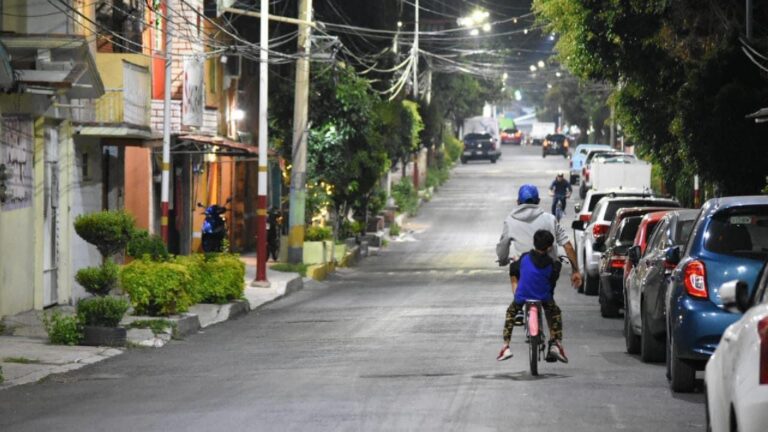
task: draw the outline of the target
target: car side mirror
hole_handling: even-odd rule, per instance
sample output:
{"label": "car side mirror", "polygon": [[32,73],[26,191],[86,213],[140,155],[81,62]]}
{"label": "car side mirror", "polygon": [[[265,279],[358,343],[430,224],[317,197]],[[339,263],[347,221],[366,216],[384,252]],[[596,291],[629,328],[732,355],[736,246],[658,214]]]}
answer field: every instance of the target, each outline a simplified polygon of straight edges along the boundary
{"label": "car side mirror", "polygon": [[580,203],[576,203],[574,206],[575,213],[577,213],[581,212],[582,206],[582,204]]}
{"label": "car side mirror", "polygon": [[665,260],[668,264],[676,266],[680,262],[681,258],[680,253],[680,246],[674,246],[669,248],[665,252]]}
{"label": "car side mirror", "polygon": [[640,248],[638,245],[634,245],[628,249],[628,253],[627,254],[628,258],[633,265],[637,265],[640,259]]}
{"label": "car side mirror", "polygon": [[571,226],[573,230],[583,231],[584,229],[584,221],[578,220],[574,221],[573,222]]}
{"label": "car side mirror", "polygon": [[744,313],[751,307],[750,300],[749,285],[746,281],[734,280],[723,284],[722,284],[719,291],[721,300],[726,310],[734,313],[739,312]]}

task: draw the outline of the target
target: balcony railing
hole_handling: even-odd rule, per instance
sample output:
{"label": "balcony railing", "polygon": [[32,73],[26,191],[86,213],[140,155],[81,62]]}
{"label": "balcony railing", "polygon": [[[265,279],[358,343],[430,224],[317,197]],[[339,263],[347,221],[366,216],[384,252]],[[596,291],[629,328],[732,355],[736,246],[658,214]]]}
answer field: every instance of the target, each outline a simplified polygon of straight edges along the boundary
{"label": "balcony railing", "polygon": [[72,110],[73,121],[80,123],[109,124],[120,124],[124,123],[144,127],[150,127],[151,105],[149,97],[141,92],[130,91],[126,92],[121,88],[106,89],[104,96],[94,100],[86,99],[73,100],[72,105],[77,107]]}

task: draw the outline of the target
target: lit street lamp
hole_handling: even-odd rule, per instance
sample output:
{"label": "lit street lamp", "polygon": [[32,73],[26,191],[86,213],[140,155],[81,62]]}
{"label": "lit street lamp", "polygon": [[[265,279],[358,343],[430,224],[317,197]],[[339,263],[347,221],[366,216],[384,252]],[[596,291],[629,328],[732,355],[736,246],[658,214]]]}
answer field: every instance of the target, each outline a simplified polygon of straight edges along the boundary
{"label": "lit street lamp", "polygon": [[545,64],[544,61],[540,60],[539,60],[537,64],[539,66],[537,67],[541,69],[545,68]]}
{"label": "lit street lamp", "polygon": [[536,65],[530,65],[529,69],[530,69],[531,72],[536,72],[537,70],[537,69]]}

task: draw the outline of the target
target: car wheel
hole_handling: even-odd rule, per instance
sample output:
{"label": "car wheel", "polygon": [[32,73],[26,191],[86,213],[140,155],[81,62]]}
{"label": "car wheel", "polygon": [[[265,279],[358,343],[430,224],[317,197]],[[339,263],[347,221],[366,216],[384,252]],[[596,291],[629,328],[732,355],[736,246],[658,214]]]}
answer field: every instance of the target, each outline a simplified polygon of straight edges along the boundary
{"label": "car wheel", "polygon": [[624,331],[626,350],[627,354],[638,354],[640,351],[640,337],[634,334],[631,326],[630,307],[625,293],[625,302],[624,325]]}
{"label": "car wheel", "polygon": [[670,333],[670,357],[669,361],[670,377],[670,387],[674,392],[687,393],[693,390],[695,383],[695,368],[681,360],[678,355],[674,339]]}
{"label": "car wheel", "polygon": [[597,277],[590,276],[588,272],[585,269],[584,288],[584,294],[587,295],[593,296],[598,294],[599,286],[599,278]]}
{"label": "car wheel", "polygon": [[646,363],[655,362],[660,362],[665,360],[665,352],[663,340],[659,341],[651,332],[649,323],[650,319],[647,312],[647,307],[644,298],[641,302],[641,325],[640,350],[641,360]]}
{"label": "car wheel", "polygon": [[582,200],[584,200],[586,196],[587,192],[587,190],[584,183],[582,182],[579,189],[579,195]]}
{"label": "car wheel", "polygon": [[563,157],[567,159],[568,157],[568,153],[563,153]]}
{"label": "car wheel", "polygon": [[495,164],[497,162],[497,158],[491,158],[490,160],[492,164]]}
{"label": "car wheel", "polygon": [[547,154],[546,156],[546,153],[542,153],[542,158],[546,158]]}
{"label": "car wheel", "polygon": [[463,157],[461,159],[461,163],[464,164],[468,163],[467,162],[467,159]]}
{"label": "car wheel", "polygon": [[598,291],[600,307],[601,316],[604,318],[615,318],[619,316],[619,308],[614,304],[610,303],[605,293],[605,288],[601,280],[598,279]]}

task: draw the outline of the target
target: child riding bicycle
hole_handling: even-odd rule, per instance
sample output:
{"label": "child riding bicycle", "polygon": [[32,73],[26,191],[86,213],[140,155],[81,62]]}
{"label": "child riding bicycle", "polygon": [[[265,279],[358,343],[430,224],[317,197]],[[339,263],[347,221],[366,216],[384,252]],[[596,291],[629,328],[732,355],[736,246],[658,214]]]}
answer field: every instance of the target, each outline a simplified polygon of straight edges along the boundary
{"label": "child riding bicycle", "polygon": [[537,300],[542,302],[551,335],[548,350],[548,358],[554,359],[567,363],[568,359],[562,346],[562,318],[561,311],[555,302],[553,296],[555,286],[561,270],[562,265],[559,261],[551,259],[550,252],[553,247],[554,239],[553,234],[546,230],[537,230],[533,238],[534,249],[524,254],[517,260],[510,264],[510,275],[514,295],[514,299],[507,310],[503,333],[504,344],[497,358],[498,362],[513,357],[509,346],[514,325],[521,325],[523,320],[523,307],[528,300]]}

